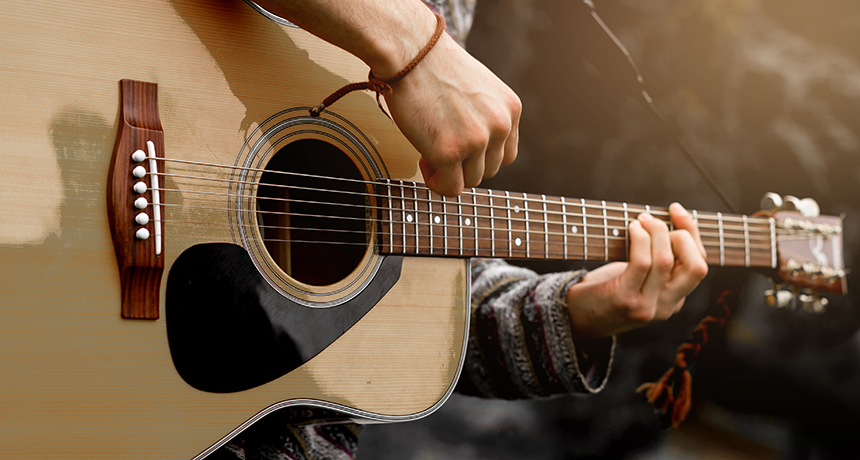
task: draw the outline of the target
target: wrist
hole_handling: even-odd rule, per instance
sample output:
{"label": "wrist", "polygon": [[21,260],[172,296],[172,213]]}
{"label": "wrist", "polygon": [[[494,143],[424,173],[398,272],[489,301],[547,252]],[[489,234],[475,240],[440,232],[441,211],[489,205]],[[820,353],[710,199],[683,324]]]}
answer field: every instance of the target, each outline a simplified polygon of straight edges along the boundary
{"label": "wrist", "polygon": [[386,80],[394,76],[410,63],[421,51],[435,33],[437,20],[435,14],[420,2],[415,3],[419,6],[410,10],[409,14],[404,17],[402,21],[381,28],[371,41],[372,45],[367,47],[367,53],[363,56],[359,56],[369,67],[374,76],[382,80]]}

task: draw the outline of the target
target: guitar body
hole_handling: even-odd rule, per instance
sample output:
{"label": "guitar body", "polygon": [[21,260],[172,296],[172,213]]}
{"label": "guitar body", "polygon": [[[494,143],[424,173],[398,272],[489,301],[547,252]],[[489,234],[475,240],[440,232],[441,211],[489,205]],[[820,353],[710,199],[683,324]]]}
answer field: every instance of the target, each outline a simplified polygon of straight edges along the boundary
{"label": "guitar body", "polygon": [[[317,282],[314,273],[291,277],[306,254],[280,257],[259,245],[261,234],[231,202],[226,193],[253,195],[256,190],[237,190],[236,170],[207,168],[199,164],[264,167],[280,148],[299,140],[312,147],[327,143],[364,179],[418,180],[417,153],[378,108],[371,94],[353,92],[315,123],[298,108],[315,105],[344,83],[366,79],[367,68],[353,57],[296,28],[274,22],[240,0],[41,2],[6,1],[0,20],[0,313],[0,458],[192,458],[209,450],[272,410],[305,404],[337,410],[358,421],[406,421],[427,415],[444,402],[458,379],[468,325],[469,281],[468,260],[381,256],[368,243],[336,274]],[[230,304],[231,280],[257,279],[255,302],[271,306],[287,300],[293,311],[312,310],[311,318],[322,310],[364,309],[343,325],[330,344],[314,345],[323,351],[305,356],[292,371],[239,388],[194,386],[174,366],[177,333],[168,326],[186,305],[198,303],[195,315],[205,316],[211,304]],[[156,288],[136,295],[156,297],[158,319],[131,319],[122,317],[123,289],[108,214],[108,179],[121,116],[120,81],[126,79],[156,83],[164,142],[162,157],[196,163],[166,163],[164,176],[163,275]],[[304,324],[286,323],[314,342],[318,318]],[[186,178],[200,175],[234,181],[232,186]],[[194,285],[202,268],[217,273]],[[224,361],[222,374],[232,374],[231,362]],[[218,355],[205,357],[218,368]],[[222,249],[237,258],[218,257]],[[376,238],[371,224],[367,241]],[[195,329],[192,316],[185,326]]]}

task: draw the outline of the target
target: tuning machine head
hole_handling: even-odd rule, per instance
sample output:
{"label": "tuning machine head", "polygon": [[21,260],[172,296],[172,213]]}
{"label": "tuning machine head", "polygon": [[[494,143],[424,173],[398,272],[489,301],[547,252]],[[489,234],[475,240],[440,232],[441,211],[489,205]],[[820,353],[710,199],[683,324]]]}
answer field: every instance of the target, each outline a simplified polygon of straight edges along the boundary
{"label": "tuning machine head", "polygon": [[801,293],[798,297],[798,299],[801,303],[803,309],[809,313],[820,314],[824,312],[825,308],[828,304],[828,299],[820,297],[817,293]]}
{"label": "tuning machine head", "polygon": [[829,302],[827,298],[820,297],[820,295],[811,290],[805,290],[798,293],[794,288],[787,288],[779,284],[775,283],[771,280],[773,287],[764,292],[766,303],[773,308],[785,308],[793,305],[793,300],[797,299],[804,311],[814,314],[822,314]]}
{"label": "tuning machine head", "polygon": [[810,198],[800,199],[791,195],[787,195],[784,197],[772,192],[767,192],[761,200],[761,210],[766,212],[773,213],[780,211],[795,211],[806,217],[818,217],[820,214],[820,207],[814,199]]}
{"label": "tuning machine head", "polygon": [[794,293],[790,290],[784,289],[780,284],[774,283],[772,289],[769,289],[764,292],[766,302],[770,307],[777,308],[784,308],[788,306],[795,297]]}

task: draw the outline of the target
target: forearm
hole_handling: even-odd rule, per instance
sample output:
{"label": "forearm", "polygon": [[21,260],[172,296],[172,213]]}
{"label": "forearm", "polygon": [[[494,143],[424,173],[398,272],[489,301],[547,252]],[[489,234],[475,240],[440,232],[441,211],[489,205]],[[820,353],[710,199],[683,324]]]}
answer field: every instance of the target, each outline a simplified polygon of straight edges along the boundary
{"label": "forearm", "polygon": [[256,2],[271,12],[287,19],[313,34],[351,53],[366,63],[377,77],[384,79],[394,75],[409,63],[433,35],[436,21],[432,12],[419,0],[260,0]]}
{"label": "forearm", "polygon": [[539,275],[530,270],[509,265],[498,259],[473,260],[472,275],[472,310],[467,357],[457,390],[470,395],[511,399],[542,397],[570,393],[597,393],[605,385],[611,365],[614,343],[613,337],[586,343],[573,341],[564,296],[569,285],[578,281],[583,272],[567,272]]}
{"label": "forearm", "polygon": [[[402,133],[422,156],[419,165],[427,186],[435,192],[448,196],[457,196],[464,188],[477,187],[483,178],[493,176],[502,165],[508,164],[516,158],[521,104],[515,93],[488,69],[470,55],[446,32],[407,76],[391,85],[391,91],[384,95],[388,111]],[[432,11],[419,0],[261,0],[259,4],[271,12],[292,21],[311,33],[353,54],[366,63],[377,78],[384,80],[394,76],[408,65],[430,41],[436,29],[437,22]]]}

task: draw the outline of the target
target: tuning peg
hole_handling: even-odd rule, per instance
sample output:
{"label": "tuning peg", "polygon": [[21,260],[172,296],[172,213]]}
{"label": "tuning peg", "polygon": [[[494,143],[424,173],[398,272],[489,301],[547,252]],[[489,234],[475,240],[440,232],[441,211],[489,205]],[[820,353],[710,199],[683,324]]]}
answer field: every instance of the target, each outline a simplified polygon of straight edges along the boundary
{"label": "tuning peg", "polygon": [[820,216],[820,207],[814,199],[810,198],[805,198],[800,200],[800,204],[799,211],[804,217],[808,217],[812,218]]}
{"label": "tuning peg", "polygon": [[763,211],[774,212],[783,206],[783,201],[781,197],[777,194],[773,192],[766,192],[761,201],[761,210]]}
{"label": "tuning peg", "polygon": [[786,195],[783,199],[784,202],[780,210],[787,211],[796,211],[800,212],[803,205],[800,199],[794,196],[790,195]]}
{"label": "tuning peg", "polygon": [[823,313],[825,308],[828,303],[828,299],[819,297],[817,294],[811,294],[805,293],[798,296],[803,308],[807,313],[819,314]]}
{"label": "tuning peg", "polygon": [[765,291],[765,300],[768,305],[775,308],[786,308],[794,297],[793,292],[786,290],[781,290],[779,285],[774,285],[774,289],[769,289]]}

